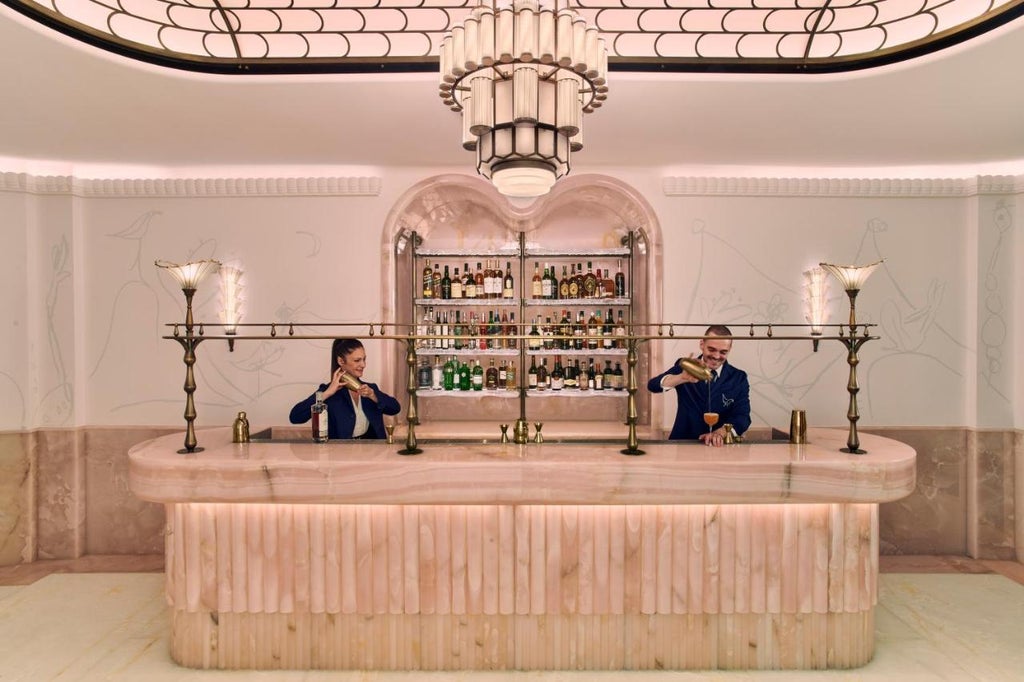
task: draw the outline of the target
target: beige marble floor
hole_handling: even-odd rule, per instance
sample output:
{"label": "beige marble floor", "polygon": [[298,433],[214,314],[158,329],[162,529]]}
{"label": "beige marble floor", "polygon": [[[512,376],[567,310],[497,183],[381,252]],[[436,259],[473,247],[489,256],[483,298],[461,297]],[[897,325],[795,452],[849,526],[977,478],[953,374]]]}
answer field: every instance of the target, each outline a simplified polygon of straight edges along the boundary
{"label": "beige marble floor", "polygon": [[27,682],[91,680],[130,681],[242,680],[372,682],[446,681],[451,680],[578,682],[630,679],[658,682],[704,680],[798,680],[887,681],[937,680],[998,682],[1024,680],[1024,586],[999,573],[889,573],[881,575],[876,658],[866,667],[855,671],[808,672],[574,673],[478,673],[244,672],[194,671],[177,667],[167,656],[168,621],[163,601],[163,574],[152,573],[52,573],[29,584],[0,586],[0,682]]}

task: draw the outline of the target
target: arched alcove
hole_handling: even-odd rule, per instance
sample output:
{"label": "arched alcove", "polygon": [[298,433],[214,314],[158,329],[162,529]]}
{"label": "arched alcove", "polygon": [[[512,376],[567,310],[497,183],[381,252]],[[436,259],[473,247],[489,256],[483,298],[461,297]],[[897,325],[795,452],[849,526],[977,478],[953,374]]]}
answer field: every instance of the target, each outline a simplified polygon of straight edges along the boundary
{"label": "arched alcove", "polygon": [[[422,312],[416,306],[421,264],[415,261],[415,254],[428,249],[475,255],[449,258],[451,267],[474,266],[480,253],[494,254],[504,266],[510,262],[517,281],[517,298],[525,296],[535,265],[541,267],[544,253],[573,254],[627,249],[631,255],[621,259],[628,270],[628,320],[637,326],[660,318],[661,292],[654,284],[661,239],[659,222],[647,201],[633,188],[616,179],[601,175],[581,175],[560,181],[550,193],[529,203],[509,200],[483,179],[465,175],[449,174],[427,178],[406,191],[390,211],[383,233],[383,248],[389,261],[384,269],[386,317],[400,324],[415,325]],[[566,401],[527,401],[528,419],[552,422],[599,421],[608,423],[609,433],[625,433],[626,397],[618,392],[614,401],[587,401],[584,406]],[[506,423],[518,417],[519,401],[478,400],[463,405],[447,401],[441,408],[421,399],[418,411],[424,424],[443,419]],[[642,344],[637,367],[639,423],[644,426],[651,424],[651,400],[644,386],[652,366],[660,365],[657,344]],[[390,369],[398,395],[408,395],[408,379],[405,348],[397,348]],[[592,313],[603,305],[602,299],[566,299],[565,309]],[[619,266],[613,257],[592,265],[599,269]],[[427,351],[426,355],[444,354],[444,350]],[[561,301],[550,307],[561,312]]]}

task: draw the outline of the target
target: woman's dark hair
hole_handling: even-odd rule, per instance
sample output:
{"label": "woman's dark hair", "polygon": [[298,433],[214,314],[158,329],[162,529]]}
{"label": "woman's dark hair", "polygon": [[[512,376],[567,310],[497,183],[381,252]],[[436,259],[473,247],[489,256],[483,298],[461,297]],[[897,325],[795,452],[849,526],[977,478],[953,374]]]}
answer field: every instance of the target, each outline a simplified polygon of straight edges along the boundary
{"label": "woman's dark hair", "polygon": [[330,376],[332,377],[339,367],[338,360],[338,356],[346,357],[357,349],[363,348],[363,344],[358,339],[352,338],[340,338],[333,341],[331,353],[331,365]]}

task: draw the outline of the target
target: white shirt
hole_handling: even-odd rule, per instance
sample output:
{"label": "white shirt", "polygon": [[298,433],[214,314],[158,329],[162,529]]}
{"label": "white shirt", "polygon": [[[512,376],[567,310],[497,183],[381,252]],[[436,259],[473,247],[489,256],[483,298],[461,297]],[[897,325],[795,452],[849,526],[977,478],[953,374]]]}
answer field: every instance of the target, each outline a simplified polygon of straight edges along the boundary
{"label": "white shirt", "polygon": [[352,397],[351,391],[349,394],[352,399],[355,417],[354,427],[352,437],[358,438],[366,434],[369,428],[368,418],[363,410],[361,403],[361,397],[358,395]]}

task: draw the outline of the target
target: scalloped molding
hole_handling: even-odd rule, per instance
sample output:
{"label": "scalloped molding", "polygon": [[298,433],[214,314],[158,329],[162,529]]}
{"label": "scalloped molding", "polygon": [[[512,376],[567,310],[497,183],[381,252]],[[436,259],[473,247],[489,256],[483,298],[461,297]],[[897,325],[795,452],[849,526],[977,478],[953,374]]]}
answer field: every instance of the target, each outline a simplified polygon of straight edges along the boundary
{"label": "scalloped molding", "polygon": [[376,196],[380,194],[382,182],[380,177],[314,177],[292,178],[201,178],[179,179],[83,179],[70,176],[37,176],[24,173],[0,172],[0,191],[15,191],[34,194],[67,194],[84,197],[233,197],[256,196]]}
{"label": "scalloped molding", "polygon": [[773,196],[844,197],[913,197],[917,198],[962,197],[989,194],[1013,194],[1024,193],[1024,176],[999,175],[964,178],[925,178],[921,179],[881,178],[767,178],[745,177],[664,177],[663,182],[663,193],[668,196]]}

